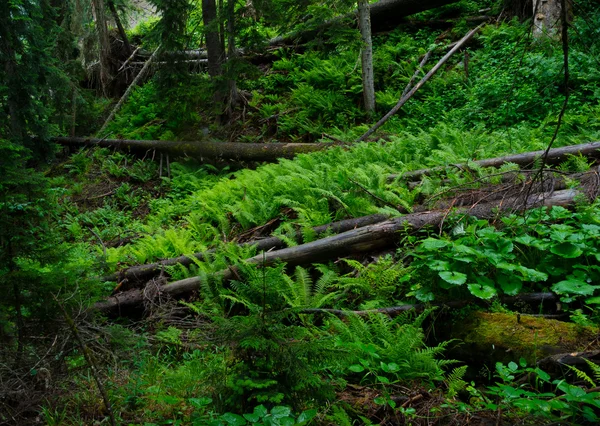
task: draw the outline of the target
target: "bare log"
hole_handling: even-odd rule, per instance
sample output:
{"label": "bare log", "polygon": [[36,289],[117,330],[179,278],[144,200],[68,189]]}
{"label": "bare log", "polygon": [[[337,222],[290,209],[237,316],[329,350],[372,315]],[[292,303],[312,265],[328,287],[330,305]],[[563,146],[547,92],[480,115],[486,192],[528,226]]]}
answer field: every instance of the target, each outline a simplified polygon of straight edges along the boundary
{"label": "bare log", "polygon": [[[427,226],[440,226],[448,214],[448,210],[436,210],[427,212],[415,213],[360,228],[298,246],[263,253],[246,260],[246,262],[266,266],[280,261],[291,265],[306,264],[344,256],[354,253],[364,253],[393,245],[396,240],[396,234],[408,228],[418,229]],[[456,212],[480,218],[488,218],[496,216],[498,211],[511,211],[522,210],[540,206],[566,206],[572,203],[578,192],[574,190],[565,190],[550,194],[533,194],[525,200],[519,197],[479,205],[469,208],[459,208]],[[143,303],[144,297],[142,290],[135,289],[129,292],[114,296],[96,304],[95,309],[105,312],[130,308]],[[171,283],[161,287],[161,292],[172,297],[181,296],[197,290],[202,282],[197,276]],[[224,280],[231,279],[236,272],[231,268],[216,274]]]}
{"label": "bare log", "polygon": [[209,141],[194,141],[190,142],[172,141],[144,140],[100,139],[89,138],[55,137],[51,141],[64,145],[91,145],[121,149],[134,152],[145,152],[149,150],[155,150],[177,156],[187,156],[201,159],[205,158],[218,159],[230,159],[240,161],[275,161],[281,158],[292,158],[298,154],[319,151],[332,146],[334,144],[320,143],[236,143]]}
{"label": "bare log", "polygon": [[[429,176],[450,169],[468,170],[471,166],[484,167],[499,167],[508,163],[512,163],[524,167],[532,166],[536,161],[541,159],[546,150],[537,151],[494,158],[459,164],[456,164],[428,169],[424,169],[398,174],[391,175],[387,178],[391,181],[400,178],[410,181],[414,181],[419,179],[424,176]],[[595,159],[600,158],[600,142],[589,143],[551,149],[548,153],[545,164],[558,164],[566,160],[569,155],[580,155]]]}
{"label": "bare log", "polygon": [[472,38],[475,34],[484,24],[480,24],[479,26],[469,32],[424,76],[406,95],[402,96],[396,105],[382,118],[372,127],[356,141],[363,141],[378,129],[402,108],[403,105],[428,81],[448,60],[456,52],[468,41]]}
{"label": "bare log", "polygon": [[[112,281],[135,280],[145,279],[160,272],[163,268],[180,264],[184,266],[188,266],[192,264],[195,259],[202,261],[209,255],[215,253],[214,249],[205,252],[195,253],[188,256],[183,256],[167,259],[154,263],[135,266],[112,274],[101,278],[100,281]],[[312,228],[314,232],[319,235],[329,231],[335,233],[339,233],[369,225],[385,221],[389,217],[381,214],[375,214],[367,216],[345,220],[324,225]],[[284,248],[286,244],[276,236],[267,238],[242,244],[242,246],[255,246],[258,252]],[[298,233],[295,238],[297,242],[301,242],[301,235]]]}
{"label": "bare log", "polygon": [[[434,304],[412,304],[375,309],[353,311],[349,310],[329,309],[302,309],[299,313],[310,314],[329,314],[341,317],[352,315],[363,316],[379,313],[392,316],[409,311],[422,312],[426,309],[433,307],[441,307],[455,309],[459,309],[473,303],[472,299],[467,300],[460,300]],[[516,296],[500,296],[498,299],[504,303],[513,304],[518,301],[526,303],[535,303],[539,304],[545,302],[558,300],[557,296],[552,293],[530,293]]]}

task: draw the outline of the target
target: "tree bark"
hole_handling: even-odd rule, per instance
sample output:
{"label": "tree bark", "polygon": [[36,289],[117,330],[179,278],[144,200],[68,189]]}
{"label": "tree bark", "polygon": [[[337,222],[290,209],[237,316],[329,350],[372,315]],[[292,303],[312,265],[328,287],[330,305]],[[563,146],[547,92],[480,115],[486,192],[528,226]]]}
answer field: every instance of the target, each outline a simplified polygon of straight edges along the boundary
{"label": "tree bark", "polygon": [[235,0],[228,0],[227,9],[227,35],[228,39],[227,46],[228,56],[229,92],[227,110],[227,114],[231,116],[238,102],[238,93],[236,80],[237,74],[234,69],[236,57],[237,57],[237,50],[235,44]]}
{"label": "tree bark", "polygon": [[214,78],[223,74],[222,66],[225,55],[221,40],[219,33],[219,24],[217,10],[217,6],[215,0],[202,0],[202,7],[203,21],[205,29],[208,64],[208,69],[209,75]]}
{"label": "tree bark", "polygon": [[131,55],[133,51],[124,28],[122,24],[118,14],[113,0],[108,0],[108,5],[120,35],[123,40],[124,45],[127,53],[127,55]]}
{"label": "tree bark", "polygon": [[361,61],[362,67],[362,80],[364,104],[365,110],[369,116],[375,112],[375,96],[374,81],[373,58],[373,47],[371,33],[370,10],[368,0],[358,0],[358,7],[359,26],[362,39]]}
{"label": "tree bark", "polygon": [[[356,253],[364,253],[388,247],[396,242],[396,234],[409,228],[417,229],[427,226],[440,226],[449,213],[446,209],[408,215],[343,233],[298,246],[262,253],[246,260],[245,262],[267,266],[281,261],[291,266],[323,261]],[[508,211],[523,210],[540,206],[567,206],[571,204],[578,192],[574,190],[565,190],[547,194],[533,194],[524,201],[521,197],[505,199],[495,202],[478,205],[474,207],[457,209],[458,213],[470,215],[479,218],[490,218],[496,216],[498,211]],[[136,289],[129,292],[117,295],[95,304],[97,310],[105,312],[131,308],[141,304],[144,299],[143,291]],[[199,289],[201,278],[193,277],[171,283],[161,287],[161,292],[172,297],[179,297]],[[215,274],[225,281],[234,277],[235,270],[230,268]]]}
{"label": "tree bark", "polygon": [[[531,166],[544,155],[545,150],[536,151],[519,154],[476,161],[469,163],[456,164],[428,169],[424,169],[398,174],[388,176],[389,181],[399,178],[409,181],[414,181],[419,179],[424,176],[429,176],[450,169],[457,169],[462,170],[467,169],[471,166],[484,167],[499,167],[508,163],[513,163],[522,167],[527,167]],[[591,142],[591,143],[575,145],[564,147],[551,149],[548,153],[545,164],[558,164],[566,160],[569,155],[582,155],[591,158],[600,158],[600,142]]]}
{"label": "tree bark", "polygon": [[292,158],[298,154],[319,151],[332,146],[334,144],[318,143],[237,143],[206,141],[183,142],[173,141],[140,140],[102,139],[84,138],[57,137],[50,139],[54,142],[63,145],[91,145],[121,149],[143,153],[149,150],[155,150],[177,156],[188,156],[200,159],[208,158],[213,159],[227,159],[239,161],[276,161],[281,158]]}
{"label": "tree bark", "polygon": [[94,11],[96,28],[98,35],[99,48],[100,80],[102,89],[105,96],[109,95],[108,86],[111,80],[110,67],[110,42],[106,20],[104,4],[104,0],[92,0]]}
{"label": "tree bark", "polygon": [[[205,252],[195,253],[191,255],[167,259],[154,263],[136,266],[126,269],[104,277],[100,278],[101,281],[110,281],[139,280],[146,279],[158,273],[165,267],[180,264],[187,267],[193,263],[193,258],[203,261],[207,255],[215,252],[215,249]],[[387,220],[387,216],[380,214],[376,214],[352,219],[350,219],[319,226],[313,228],[313,232],[317,235],[330,231],[334,233],[339,233],[377,223]],[[286,244],[276,236],[241,244],[241,246],[255,246],[258,252],[284,248]],[[299,244],[301,241],[301,234],[296,234],[295,239]]]}
{"label": "tree bark", "polygon": [[535,38],[547,37],[558,40],[561,38],[561,30],[562,26],[561,21],[561,12],[562,14],[561,0],[533,0],[533,11],[534,15],[533,20],[533,34]]}

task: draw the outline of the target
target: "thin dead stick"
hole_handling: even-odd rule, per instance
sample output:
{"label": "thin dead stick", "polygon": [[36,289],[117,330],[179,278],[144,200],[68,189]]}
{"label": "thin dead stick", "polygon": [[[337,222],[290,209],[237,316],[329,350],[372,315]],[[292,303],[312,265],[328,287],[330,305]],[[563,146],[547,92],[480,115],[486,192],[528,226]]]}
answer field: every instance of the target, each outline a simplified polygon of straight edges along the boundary
{"label": "thin dead stick", "polygon": [[448,59],[456,52],[482,28],[484,24],[481,24],[469,32],[420,80],[406,95],[402,96],[396,105],[380,120],[356,141],[358,142],[363,141],[372,134],[390,119],[394,115],[398,112],[407,101],[448,61]]}
{"label": "thin dead stick", "polygon": [[52,295],[62,313],[73,335],[79,346],[90,369],[99,391],[101,395],[112,426],[116,426],[117,425],[108,394],[101,380],[100,375],[91,351],[82,338],[74,321],[68,313],[63,305],[59,301],[56,296]]}
{"label": "thin dead stick", "polygon": [[435,48],[430,50],[426,53],[421,61],[418,66],[415,72],[409,81],[407,85],[402,93],[401,98],[402,98],[407,95],[407,94],[411,89],[413,86],[416,79],[420,74],[421,73],[423,68],[426,64],[430,58]]}
{"label": "thin dead stick", "polygon": [[134,79],[121,98],[104,123],[98,134],[102,134],[107,126],[113,119],[123,104],[128,98],[132,91],[147,72],[152,62],[156,56],[160,48],[160,44],[153,53],[151,57],[147,60],[144,66],[137,75]]}
{"label": "thin dead stick", "polygon": [[122,71],[126,66],[135,56],[140,49],[140,47],[137,47],[127,60],[126,60],[118,70],[118,72]]}

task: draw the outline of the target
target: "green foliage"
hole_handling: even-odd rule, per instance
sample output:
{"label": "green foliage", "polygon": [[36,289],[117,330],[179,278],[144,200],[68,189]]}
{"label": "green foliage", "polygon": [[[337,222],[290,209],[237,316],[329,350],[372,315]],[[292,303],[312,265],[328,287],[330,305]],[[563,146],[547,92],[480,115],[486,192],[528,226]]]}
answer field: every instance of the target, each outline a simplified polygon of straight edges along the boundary
{"label": "green foliage", "polygon": [[[593,423],[598,421],[597,409],[600,408],[600,392],[590,391],[568,383],[564,380],[552,380],[548,374],[539,368],[527,367],[522,359],[519,364],[512,362],[505,366],[500,363],[496,364],[496,374],[501,381],[487,388],[487,395],[498,398],[497,403],[479,401],[487,407],[494,410],[499,409],[510,411],[513,416],[523,416],[540,417],[553,421],[560,420],[579,425],[582,421]],[[519,385],[517,378],[524,374],[529,374],[534,382],[534,386],[527,383]],[[539,388],[553,386],[554,391],[544,392]],[[582,376],[586,374],[574,368],[578,375]],[[598,366],[594,364],[593,368],[597,370]]]}
{"label": "green foliage", "polygon": [[434,357],[442,352],[446,344],[442,344],[436,347],[426,347],[424,343],[424,335],[420,326],[423,321],[431,312],[425,312],[412,321],[409,315],[402,315],[393,320],[382,314],[372,314],[366,319],[353,315],[349,316],[346,323],[339,319],[331,319],[329,322],[336,335],[336,346],[347,350],[350,356],[346,374],[360,376],[359,383],[376,383],[387,385],[416,378],[424,380],[439,380],[442,376],[442,367],[453,361],[438,361]]}
{"label": "green foliage", "polygon": [[563,295],[563,302],[569,302],[578,296],[592,296],[598,287],[590,284],[597,279],[597,247],[594,236],[598,229],[598,204],[579,209],[575,214],[561,207],[554,207],[550,210],[540,209],[530,211],[526,217],[512,216],[502,219],[504,226],[501,230],[489,226],[487,221],[460,221],[446,239],[430,237],[419,243],[411,254],[415,258],[411,265],[416,282],[412,288],[414,297],[427,302],[443,292],[458,298],[468,290],[473,296],[484,299],[490,299],[499,294],[515,295],[522,291],[539,291],[549,287],[558,294]]}

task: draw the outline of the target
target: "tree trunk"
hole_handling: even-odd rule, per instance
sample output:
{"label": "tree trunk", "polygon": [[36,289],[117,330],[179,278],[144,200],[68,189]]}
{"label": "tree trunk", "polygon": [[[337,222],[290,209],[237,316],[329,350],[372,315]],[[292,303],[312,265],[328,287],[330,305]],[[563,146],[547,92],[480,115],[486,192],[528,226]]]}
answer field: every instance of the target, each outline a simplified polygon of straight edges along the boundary
{"label": "tree trunk", "polygon": [[364,104],[365,110],[369,116],[375,112],[375,96],[374,81],[373,58],[373,47],[371,33],[370,9],[368,0],[358,0],[358,7],[359,26],[362,39],[361,61],[362,67],[362,80]]}
{"label": "tree trunk", "polygon": [[236,3],[235,0],[228,0],[227,11],[227,35],[228,39],[227,48],[228,53],[229,93],[227,113],[230,117],[238,103],[238,93],[236,80],[237,74],[234,68],[237,55],[237,50],[235,44],[235,7]]}
{"label": "tree trunk", "polygon": [[[187,267],[193,263],[192,257],[199,260],[204,260],[206,255],[214,253],[214,249],[209,251],[173,258],[150,264],[135,266],[101,278],[99,280],[104,281],[143,280],[160,272],[165,267],[180,264]],[[340,221],[312,228],[316,236],[322,234],[328,231],[335,233],[339,233],[377,223],[387,220],[387,216],[380,214],[375,214],[367,216]],[[284,248],[286,244],[276,236],[267,238],[242,244],[242,246],[255,246],[258,252]],[[295,239],[299,244],[301,241],[301,234],[296,234]]]}
{"label": "tree trunk", "polygon": [[[410,214],[373,225],[367,226],[298,246],[262,253],[246,260],[246,262],[267,266],[281,261],[291,266],[316,262],[321,262],[355,253],[366,253],[393,245],[397,239],[396,234],[409,228],[418,229],[427,225],[436,227],[440,226],[448,215],[447,209]],[[490,218],[496,216],[498,211],[506,211],[523,210],[540,206],[566,206],[572,204],[578,192],[574,190],[565,190],[547,194],[533,194],[524,201],[521,197],[509,198],[496,202],[480,204],[474,207],[457,209],[458,212],[480,218]],[[102,302],[96,303],[95,308],[101,311],[107,312],[135,307],[143,303],[144,297],[143,291],[137,289],[109,298]],[[171,283],[161,287],[161,292],[175,298],[200,289],[201,280],[198,276]],[[232,267],[217,274],[222,280],[228,280],[234,277],[235,271]]]}
{"label": "tree trunk", "polygon": [[100,79],[102,90],[106,97],[109,93],[108,86],[111,80],[110,65],[110,42],[106,20],[104,4],[104,0],[92,0],[94,11],[96,28],[98,35],[99,49]]}
{"label": "tree trunk", "polygon": [[128,56],[132,54],[133,50],[130,44],[126,33],[120,19],[118,14],[113,0],[108,0],[108,5],[120,35],[123,40],[124,45]]}
{"label": "tree trunk", "polygon": [[[450,165],[428,169],[424,169],[398,174],[388,176],[389,181],[400,177],[403,179],[411,181],[417,180],[424,176],[428,176],[449,169],[468,170],[470,166],[485,167],[499,167],[508,163],[513,163],[522,167],[528,167],[532,165],[545,154],[545,150],[537,151],[482,160],[467,163]],[[548,153],[545,162],[547,164],[558,164],[566,160],[569,155],[582,155],[591,158],[600,158],[600,142],[591,142],[591,143],[575,145],[564,147],[551,149]]]}
{"label": "tree trunk", "polygon": [[533,0],[534,21],[533,22],[533,33],[534,37],[539,38],[546,36],[555,39],[560,39],[561,27],[561,0]]}
{"label": "tree trunk", "polygon": [[[459,0],[381,0],[370,5],[371,26],[373,30],[380,31],[385,31],[397,27],[404,17],[445,5],[457,2]],[[289,43],[306,42],[314,39],[320,33],[332,25],[344,19],[356,17],[357,11],[354,12],[334,18],[324,23],[317,28],[288,34],[274,38],[268,43],[271,45],[276,45],[284,43]]]}
{"label": "tree trunk", "polygon": [[177,156],[190,156],[201,160],[205,158],[216,159],[227,159],[241,161],[276,161],[281,158],[292,158],[298,154],[319,151],[334,145],[323,143],[235,143],[208,141],[180,142],[176,141],[136,140],[104,139],[60,137],[55,137],[50,140],[63,145],[94,145],[144,153],[149,150],[155,150]]}
{"label": "tree trunk", "polygon": [[202,0],[202,5],[203,21],[205,29],[208,64],[208,71],[210,76],[214,78],[222,75],[222,67],[225,56],[219,33],[219,24],[217,12],[217,8],[215,0]]}

